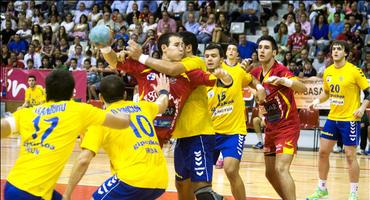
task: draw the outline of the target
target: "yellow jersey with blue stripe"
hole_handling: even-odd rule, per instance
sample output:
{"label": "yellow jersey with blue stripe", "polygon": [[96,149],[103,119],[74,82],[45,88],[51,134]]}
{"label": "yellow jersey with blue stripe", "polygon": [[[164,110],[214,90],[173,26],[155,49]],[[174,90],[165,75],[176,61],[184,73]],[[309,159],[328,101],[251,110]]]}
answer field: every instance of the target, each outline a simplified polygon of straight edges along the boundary
{"label": "yellow jersey with blue stripe", "polygon": [[37,85],[33,88],[30,87],[26,89],[25,94],[25,101],[28,101],[31,106],[34,106],[39,105],[45,102],[46,100],[46,96],[45,91],[43,87],[39,85]]}
{"label": "yellow jersey with blue stripe", "polygon": [[225,134],[246,134],[247,131],[246,128],[244,112],[244,106],[243,93],[243,89],[249,85],[252,80],[251,74],[247,73],[241,68],[239,64],[234,66],[230,66],[225,63],[222,63],[222,68],[228,72],[232,77],[233,81],[233,85],[228,88],[216,87],[210,87],[208,90],[208,108],[212,117],[214,128],[216,133]]}
{"label": "yellow jersey with blue stripe", "polygon": [[61,101],[59,102],[49,102],[35,107],[20,109],[13,114],[16,122],[16,126],[21,136],[21,146],[19,156],[9,174],[7,180],[16,187],[29,193],[35,196],[39,196],[45,199],[51,199],[52,193],[65,164],[68,160],[74,147],[76,139],[79,133],[84,132],[87,127],[91,125],[102,125],[106,117],[106,112],[91,105],[72,101]]}
{"label": "yellow jersey with blue stripe", "polygon": [[166,189],[168,184],[168,172],[165,158],[159,144],[153,124],[154,119],[158,113],[158,104],[151,102],[141,101],[136,103],[129,101],[118,101],[110,105],[107,109],[108,112],[117,113],[119,112],[130,113],[130,127],[125,129],[117,130],[112,129],[101,126],[93,126],[89,128],[82,141],[81,147],[97,153],[101,146],[108,155],[110,159],[112,173],[117,175],[120,180],[129,185],[141,188],[147,188]]}
{"label": "yellow jersey with blue stripe", "polygon": [[367,80],[361,69],[350,63],[346,62],[342,68],[336,68],[333,64],[328,67],[324,72],[323,77],[323,89],[329,94],[330,104],[330,111],[327,119],[338,121],[358,121],[362,120],[354,117],[354,113],[360,106],[360,95],[361,91],[369,87],[368,81]]}
{"label": "yellow jersey with blue stripe", "polygon": [[[190,137],[198,135],[211,135],[215,133],[212,123],[211,117],[208,111],[208,107],[207,90],[206,86],[198,86],[191,94],[187,100],[176,123],[176,127],[173,133],[173,137],[177,138],[181,138]],[[184,58],[181,62],[187,70],[185,71],[190,71],[196,69],[200,69],[206,72],[206,66],[204,61],[200,57],[194,56]]]}

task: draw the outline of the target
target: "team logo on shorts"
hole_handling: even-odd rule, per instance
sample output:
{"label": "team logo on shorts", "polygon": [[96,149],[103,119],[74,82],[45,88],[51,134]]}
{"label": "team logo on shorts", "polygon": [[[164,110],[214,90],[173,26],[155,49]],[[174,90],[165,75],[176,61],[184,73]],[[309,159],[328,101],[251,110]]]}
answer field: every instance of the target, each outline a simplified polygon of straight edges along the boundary
{"label": "team logo on shorts", "polygon": [[194,151],[195,159],[195,167],[194,169],[197,175],[197,176],[201,176],[205,173],[204,172],[205,167],[202,167],[203,164],[202,155],[201,151]]}
{"label": "team logo on shorts", "polygon": [[353,141],[357,140],[356,139],[356,135],[357,137],[356,132],[356,122],[352,121],[350,123],[350,133],[349,137],[350,135],[350,140]]}
{"label": "team logo on shorts", "polygon": [[155,80],[156,74],[154,73],[149,73],[147,76],[147,80]]}

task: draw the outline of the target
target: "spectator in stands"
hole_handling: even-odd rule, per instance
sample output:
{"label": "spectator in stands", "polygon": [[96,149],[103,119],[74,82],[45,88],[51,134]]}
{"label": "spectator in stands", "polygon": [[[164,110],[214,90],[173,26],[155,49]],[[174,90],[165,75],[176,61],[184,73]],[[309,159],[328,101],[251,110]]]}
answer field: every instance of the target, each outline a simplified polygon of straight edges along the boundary
{"label": "spectator in stands", "polygon": [[[287,48],[288,46],[289,51],[291,51],[293,55],[293,57],[297,55],[299,53],[306,47],[307,43],[307,36],[303,33],[301,31],[301,25],[300,23],[296,23],[295,26],[295,33],[289,36],[288,39],[288,43]],[[288,29],[289,30],[289,26]],[[289,31],[288,32],[289,35]]]}
{"label": "spectator in stands", "polygon": [[44,42],[41,48],[41,52],[42,56],[46,56],[51,57],[53,53],[54,49],[54,45],[52,45],[50,40],[48,37],[44,39]]}
{"label": "spectator in stands", "polygon": [[51,27],[52,26],[48,26],[48,25],[44,27],[43,28],[43,44],[47,37],[54,45],[55,41],[55,33],[54,35]]}
{"label": "spectator in stands", "polygon": [[302,69],[300,70],[299,77],[302,78],[307,77],[305,78],[313,77],[317,75],[317,71],[312,66],[311,62],[309,61],[307,62],[305,62]]}
{"label": "spectator in stands", "polygon": [[34,68],[38,69],[42,65],[41,61],[41,57],[40,53],[36,52],[35,50],[35,46],[32,44],[30,44],[28,48],[28,51],[26,55],[25,53],[24,60],[24,61],[28,61],[29,59],[33,60]]}
{"label": "spectator in stands", "polygon": [[307,20],[308,18],[307,14],[307,10],[304,2],[302,1],[300,1],[298,5],[298,8],[294,10],[296,11],[294,12],[297,17],[296,20],[296,22],[300,22],[302,25],[302,15],[305,14],[306,16],[307,19],[305,19],[308,21],[310,20]]}
{"label": "spectator in stands", "polygon": [[64,26],[60,26],[59,30],[56,32],[55,37],[55,44],[58,45],[59,45],[62,38],[66,39],[67,41],[68,39],[68,33],[67,33],[65,28]]}
{"label": "spectator in stands", "polygon": [[23,69],[25,67],[24,62],[18,59],[17,54],[16,52],[12,52],[11,51],[10,56],[8,59],[8,65],[5,67],[12,68],[19,68]]}
{"label": "spectator in stands", "polygon": [[186,1],[178,0],[172,0],[174,1],[170,1],[169,5],[167,10],[172,17],[177,21],[181,21],[183,13],[185,12],[186,8]]}
{"label": "spectator in stands", "polygon": [[156,39],[157,41],[155,30],[151,29],[149,29],[147,33],[147,36],[146,40],[142,46],[143,52],[144,54],[148,55],[152,55],[153,52],[157,50],[157,46]]}
{"label": "spectator in stands", "polygon": [[196,35],[198,34],[200,25],[196,20],[194,14],[195,13],[188,13],[187,20],[184,25],[187,31],[191,32]]}
{"label": "spectator in stands", "polygon": [[147,33],[149,29],[157,30],[157,24],[155,16],[152,14],[150,14],[148,18],[148,20],[143,23],[143,32],[146,33]]}
{"label": "spectator in stands", "polygon": [[145,4],[143,7],[143,9],[139,16],[139,19],[141,23],[147,22],[149,20],[149,16],[153,14],[149,11],[149,6]]}
{"label": "spectator in stands", "polygon": [[128,27],[128,23],[124,20],[124,16],[120,13],[118,13],[116,17],[116,19],[113,24],[114,24],[113,27],[114,32],[119,32],[122,26],[123,27]]}
{"label": "spectator in stands", "polygon": [[60,50],[61,49],[55,48],[52,56],[51,57],[51,61],[52,65],[55,65],[55,61],[57,58],[61,58],[59,59],[64,63],[66,60],[67,62],[68,56],[62,54]]}
{"label": "spectator in stands", "polygon": [[338,35],[343,32],[344,28],[344,24],[341,20],[340,17],[340,13],[338,12],[337,11],[334,15],[334,20],[333,22],[329,24],[329,39],[332,40],[336,38],[337,38]]}
{"label": "spectator in stands", "polygon": [[215,14],[214,8],[212,6],[208,5],[205,7],[201,7],[199,13],[199,23],[206,22],[211,14]]}
{"label": "spectator in stands", "polygon": [[105,12],[104,11],[103,18],[98,21],[97,25],[104,25],[108,26],[112,29],[114,29],[114,24],[112,19],[111,18],[111,13],[107,12]]}
{"label": "spectator in stands", "polygon": [[302,13],[300,16],[300,20],[302,31],[304,34],[308,36],[311,35],[311,25],[310,21],[309,21],[306,13]]}
{"label": "spectator in stands", "polygon": [[84,61],[88,59],[90,60],[90,64],[92,67],[96,67],[97,66],[97,62],[96,58],[92,56],[92,52],[91,50],[87,50],[84,58],[82,62],[84,63]]}
{"label": "spectator in stands", "polygon": [[137,16],[133,16],[133,23],[129,25],[128,30],[130,34],[134,32],[137,26],[141,26],[141,22],[139,20]]}
{"label": "spectator in stands", "polygon": [[21,53],[26,53],[26,52],[28,48],[28,42],[26,40],[22,39],[21,38],[19,34],[15,34],[14,37],[15,38],[8,43],[8,47],[9,51],[18,53],[23,52]]}
{"label": "spectator in stands", "polygon": [[350,25],[349,23],[345,23],[344,26],[343,32],[339,34],[336,38],[336,40],[340,40],[345,41],[351,40],[353,38],[353,34],[350,30]]}
{"label": "spectator in stands", "polygon": [[5,14],[5,20],[2,20],[1,24],[1,28],[3,31],[6,27],[6,23],[10,23],[11,28],[12,30],[16,30],[18,28],[17,25],[16,21],[13,19],[11,14],[7,12]]}
{"label": "spectator in stands", "polygon": [[284,55],[284,59],[282,63],[286,66],[288,66],[289,63],[293,61],[294,61],[293,58],[293,56],[291,52],[289,51],[285,53],[287,54]]}
{"label": "spectator in stands", "polygon": [[77,59],[75,58],[71,58],[70,62],[68,63],[70,63],[68,68],[70,72],[71,71],[80,70],[80,68],[78,68],[77,63]]}
{"label": "spectator in stands", "polygon": [[258,141],[259,142],[252,146],[255,149],[262,149],[264,145],[262,133],[263,129],[265,126],[265,117],[262,115],[258,115],[252,119],[253,127],[256,133]]}
{"label": "spectator in stands", "polygon": [[255,51],[254,53],[253,51],[251,58],[252,60],[250,65],[252,66],[252,70],[255,66],[256,67],[260,66],[260,63],[259,63],[257,51]]}
{"label": "spectator in stands", "polygon": [[281,22],[279,26],[278,32],[275,35],[274,39],[275,39],[278,46],[279,48],[280,46],[283,50],[287,50],[288,37],[288,33],[287,26],[285,23]]}
{"label": "spectator in stands", "polygon": [[259,17],[258,15],[260,11],[259,10],[259,3],[256,1],[251,0],[247,0],[245,3],[244,1],[242,14],[239,18],[238,21],[243,22],[248,21],[248,27],[250,28],[251,34],[255,35],[256,31],[256,23],[259,19]]}
{"label": "spectator in stands", "polygon": [[126,13],[127,7],[128,9],[128,3],[130,2],[126,1],[118,0],[114,0],[114,1],[111,5],[111,9],[114,10],[114,9],[118,9],[120,13]]}
{"label": "spectator in stands", "polygon": [[143,32],[143,29],[141,23],[140,24],[136,26],[134,32],[138,37],[137,44],[138,42],[141,46],[146,40],[147,36],[147,34]]}
{"label": "spectator in stands", "polygon": [[170,18],[168,13],[167,11],[163,11],[162,14],[162,20],[161,18],[158,22],[157,28],[157,32],[158,36],[159,36],[164,33],[165,25],[167,25],[169,29],[170,32],[176,32],[176,21],[174,19]]}
{"label": "spectator in stands", "polygon": [[82,63],[83,65],[82,61],[84,58],[84,56],[82,54],[82,46],[80,44],[76,44],[75,47],[75,51],[73,53],[69,54],[67,62],[72,60],[72,58],[75,58],[77,62],[77,68],[80,69],[82,68]]}
{"label": "spectator in stands", "polygon": [[68,59],[69,52],[69,48],[70,48],[66,38],[61,38],[59,43],[57,45],[56,49],[59,49],[62,55],[67,57]]}
{"label": "spectator in stands", "polygon": [[262,26],[261,29],[262,36],[268,36],[269,34],[269,30],[266,26]]}
{"label": "spectator in stands", "polygon": [[290,13],[290,14],[287,15],[287,19],[285,21],[286,26],[287,24],[288,32],[288,36],[290,36],[296,32],[296,28],[295,28],[296,26],[294,25],[299,24],[301,23],[295,23],[294,16],[294,15]]}
{"label": "spectator in stands", "polygon": [[8,65],[8,60],[10,57],[10,53],[8,49],[7,45],[1,45],[1,60],[0,67],[4,67]]}
{"label": "spectator in stands", "polygon": [[43,35],[41,26],[38,24],[34,24],[32,27],[32,41],[37,40],[42,43],[43,43]]}
{"label": "spectator in stands", "polygon": [[80,16],[80,20],[79,23],[75,24],[72,35],[74,37],[78,37],[83,40],[86,40],[88,35],[88,25],[87,16],[83,14]]}
{"label": "spectator in stands", "polygon": [[49,21],[48,26],[50,26],[52,30],[53,33],[55,33],[59,30],[60,24],[58,20],[58,16],[56,15],[51,15],[50,18],[50,23]]}
{"label": "spectator in stands", "polygon": [[[128,9],[126,19],[128,24],[132,24],[133,22],[133,18],[135,15],[138,19],[140,15],[140,11],[138,10],[138,6],[137,2],[133,2],[135,3],[132,3],[132,7],[129,6],[130,9]],[[130,3],[129,4],[130,6]]]}
{"label": "spectator in stands", "polygon": [[241,59],[251,58],[253,51],[254,53],[257,49],[257,44],[253,42],[247,40],[247,36],[244,34],[240,34],[239,37],[239,43],[238,48],[239,54]]}
{"label": "spectator in stands", "polygon": [[319,51],[314,59],[312,66],[313,66],[313,67],[318,73],[321,72],[322,68],[324,69],[326,68],[325,61],[325,56],[323,51]]}
{"label": "spectator in stands", "polygon": [[230,20],[232,22],[237,20],[237,19],[241,14],[243,10],[242,11],[243,5],[243,1],[241,0],[232,0],[234,1],[230,2],[228,11]]}
{"label": "spectator in stands", "polygon": [[291,16],[294,22],[295,20],[296,22],[296,15],[294,11],[294,4],[290,3],[289,2],[287,8],[287,12],[285,15],[284,13],[283,20],[286,21],[288,20],[288,16],[291,15]]}
{"label": "spectator in stands", "polygon": [[326,17],[322,14],[318,14],[315,21],[315,24],[312,31],[312,39],[308,40],[308,43],[310,47],[313,45],[318,47],[320,50],[324,50],[329,44],[329,36],[328,38],[329,32],[329,27],[327,23]]}
{"label": "spectator in stands", "polygon": [[212,34],[212,42],[215,43],[224,42],[228,42],[230,39],[230,27],[226,17],[224,13],[219,13],[218,16],[216,26]]}
{"label": "spectator in stands", "polygon": [[76,24],[80,23],[81,19],[80,21],[80,17],[83,15],[88,16],[90,12],[87,10],[84,2],[80,2],[78,8],[79,6],[79,10],[76,10],[74,13],[74,23]]}
{"label": "spectator in stands", "polygon": [[67,66],[64,65],[62,59],[60,57],[56,57],[58,58],[55,58],[55,69],[59,70],[58,69],[67,71],[69,70]]}
{"label": "spectator in stands", "polygon": [[32,37],[32,33],[31,29],[29,29],[26,22],[20,22],[19,25],[20,29],[15,33],[19,35],[21,39],[26,40],[29,44],[31,41]]}
{"label": "spectator in stands", "polygon": [[[189,21],[188,17],[190,13],[192,14],[196,22],[198,22],[199,18],[199,12],[195,10],[195,7],[194,2],[188,2],[187,5],[187,10],[183,13],[182,18],[182,24],[187,24],[185,23]],[[188,28],[187,31],[189,31]],[[196,34],[195,32],[194,34]]]}
{"label": "spectator in stands", "polygon": [[297,65],[301,68],[303,68],[306,63],[308,62],[312,63],[313,62],[309,59],[308,50],[305,48],[303,48],[300,53],[300,55],[299,59],[296,60]]}
{"label": "spectator in stands", "polygon": [[34,61],[32,59],[28,59],[26,63],[25,69],[31,70],[29,69],[35,69],[34,65]]}
{"label": "spectator in stands", "polygon": [[300,73],[301,70],[299,66],[293,61],[293,60],[289,62],[287,66],[290,71],[293,72],[294,76],[298,77]]}
{"label": "spectator in stands", "polygon": [[[360,25],[362,24],[364,20],[364,16],[360,13],[358,12],[357,7],[357,3],[358,2],[355,1],[351,2],[350,7],[348,10],[347,10],[345,19],[348,20],[350,20],[350,16],[354,16],[355,22],[356,23]],[[351,32],[354,32],[354,30],[352,31],[351,29]]]}
{"label": "spectator in stands", "polygon": [[[88,15],[88,20],[91,24],[90,23],[91,27],[94,27],[97,23],[102,17],[102,13],[100,12],[98,4],[94,4],[92,8],[92,10]],[[116,0],[114,3],[117,2]],[[113,3],[112,6],[113,8]],[[118,2],[120,2],[119,0]],[[123,11],[122,13],[124,13]]]}
{"label": "spectator in stands", "polygon": [[316,19],[317,15],[321,14],[325,14],[327,13],[327,9],[325,4],[324,4],[322,0],[316,0],[316,2],[311,5],[310,14],[309,18],[312,24],[313,24]]}
{"label": "spectator in stands", "polygon": [[208,17],[207,21],[206,23],[202,22],[201,23],[200,27],[198,29],[199,31],[197,35],[196,36],[199,43],[203,44],[207,44],[211,42],[212,38],[212,33],[216,26],[215,16],[214,14],[210,14]]}
{"label": "spectator in stands", "polygon": [[50,60],[49,56],[46,56],[46,55],[42,57],[42,64],[39,69],[53,69],[53,65],[50,61]]}
{"label": "spectator in stands", "polygon": [[328,19],[328,23],[331,23],[335,21],[335,13],[339,13],[341,23],[342,22],[343,22],[345,18],[345,13],[343,12],[342,5],[341,3],[337,3],[336,5],[336,9],[335,10],[337,11],[329,13]]}
{"label": "spectator in stands", "polygon": [[151,57],[158,59],[162,59],[161,58],[160,54],[158,50],[154,51],[151,55]]}
{"label": "spectator in stands", "polygon": [[63,26],[68,34],[72,34],[73,29],[75,25],[75,23],[72,19],[73,17],[71,13],[68,13],[65,17],[64,21],[61,24],[61,26]]}
{"label": "spectator in stands", "polygon": [[350,30],[353,34],[357,29],[361,28],[361,24],[356,20],[355,15],[351,14],[349,15],[348,16],[348,21],[351,27]]}
{"label": "spectator in stands", "polygon": [[1,32],[2,42],[3,45],[7,45],[10,40],[12,36],[16,34],[16,32],[13,28],[12,30],[11,21],[10,22],[9,20],[4,22],[5,26],[5,28],[2,28]]}

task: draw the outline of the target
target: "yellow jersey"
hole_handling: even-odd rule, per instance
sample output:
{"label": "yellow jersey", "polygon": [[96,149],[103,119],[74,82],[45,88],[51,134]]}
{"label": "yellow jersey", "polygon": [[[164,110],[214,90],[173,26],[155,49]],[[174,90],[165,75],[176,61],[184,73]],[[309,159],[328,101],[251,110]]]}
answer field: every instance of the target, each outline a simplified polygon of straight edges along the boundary
{"label": "yellow jersey", "polygon": [[222,68],[228,72],[232,77],[233,81],[233,85],[228,88],[216,87],[210,87],[208,90],[208,108],[212,117],[213,125],[216,133],[231,135],[232,134],[247,134],[244,112],[244,108],[243,110],[245,104],[243,98],[243,89],[249,85],[252,80],[252,76],[241,68],[239,64],[235,66],[229,66],[222,62]]}
{"label": "yellow jersey", "polygon": [[45,91],[43,87],[39,85],[37,85],[33,88],[30,87],[26,89],[25,94],[25,101],[28,101],[32,108],[33,105],[34,106],[39,105],[45,102],[46,100],[46,96]]}
{"label": "yellow jersey", "polygon": [[[211,117],[208,111],[208,107],[207,90],[206,86],[198,86],[191,94],[185,103],[185,104],[176,123],[176,127],[173,133],[173,137],[178,138],[183,138],[190,137],[202,134],[210,135],[215,133],[212,123]],[[200,69],[206,72],[206,67],[205,62],[201,58],[196,56],[183,58],[181,62],[187,70],[185,71],[190,71],[196,69]]]}
{"label": "yellow jersey", "polygon": [[350,63],[346,62],[344,66],[340,68],[335,68],[334,64],[330,65],[324,72],[323,77],[323,89],[329,94],[330,106],[330,111],[327,119],[338,121],[360,121],[360,118],[355,118],[353,114],[360,106],[360,95],[361,91],[369,87],[368,81],[367,80],[361,69]]}
{"label": "yellow jersey", "polygon": [[72,101],[61,101],[59,102],[48,102],[38,106],[30,108],[20,109],[13,114],[15,119],[16,127],[21,136],[21,147],[19,156],[9,174],[7,180],[16,187],[29,193],[35,196],[39,196],[47,200],[51,199],[53,190],[60,175],[73,150],[77,136],[86,129],[89,125],[102,125],[106,117],[106,112],[91,105]]}
{"label": "yellow jersey", "polygon": [[97,153],[101,146],[108,155],[110,159],[112,173],[117,175],[120,180],[129,185],[141,188],[149,188],[166,189],[168,185],[168,173],[166,161],[163,153],[160,147],[153,124],[154,119],[158,113],[158,104],[144,101],[137,102],[127,101],[118,101],[110,105],[107,109],[108,112],[116,113],[120,112],[131,113],[131,117],[130,127],[122,130],[116,130],[101,126],[93,126],[89,128],[82,141],[81,147]]}

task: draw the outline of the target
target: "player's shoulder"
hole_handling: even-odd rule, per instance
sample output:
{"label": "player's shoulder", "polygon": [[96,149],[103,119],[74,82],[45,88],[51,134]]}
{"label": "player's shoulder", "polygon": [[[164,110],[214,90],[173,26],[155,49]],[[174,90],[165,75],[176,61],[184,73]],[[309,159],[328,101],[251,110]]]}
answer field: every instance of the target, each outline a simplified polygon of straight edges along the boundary
{"label": "player's shoulder", "polygon": [[255,67],[249,72],[254,76],[258,76],[259,72],[260,74],[262,70],[262,66],[257,66],[259,67]]}

